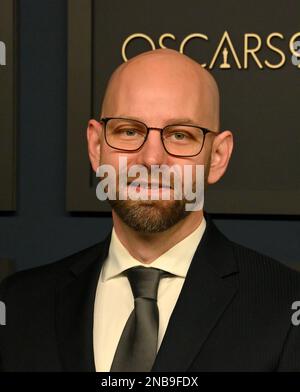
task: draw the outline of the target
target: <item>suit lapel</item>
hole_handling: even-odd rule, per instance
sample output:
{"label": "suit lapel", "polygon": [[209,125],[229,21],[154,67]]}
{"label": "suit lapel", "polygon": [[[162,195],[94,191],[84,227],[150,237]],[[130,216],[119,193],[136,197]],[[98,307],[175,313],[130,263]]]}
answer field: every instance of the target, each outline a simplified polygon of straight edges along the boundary
{"label": "suit lapel", "polygon": [[93,321],[94,303],[97,285],[102,266],[104,261],[107,256],[110,242],[111,231],[104,241],[76,255],[68,274],[67,280],[59,287],[56,297],[56,325],[58,348],[64,371],[95,371],[93,347]]}
{"label": "suit lapel", "polygon": [[222,314],[229,305],[237,290],[235,283],[237,268],[229,241],[220,233],[211,220],[206,214],[207,226],[202,239],[199,244],[192,261],[179,297],[171,316],[167,329],[152,369],[153,372],[161,371],[187,371],[200,351],[203,344]]}
{"label": "suit lapel", "polygon": [[[236,293],[235,276],[237,268],[229,241],[219,232],[209,217],[205,214],[207,225],[204,235],[198,246],[192,261],[179,297],[171,316],[165,335],[153,366],[152,371],[186,371],[191,365],[209,334],[228,306]],[[71,262],[71,266],[67,273],[67,278],[63,278],[64,282],[60,284],[56,294],[56,327],[58,348],[64,371],[95,371],[93,347],[93,324],[94,302],[99,277],[103,263],[108,254],[111,236],[111,231],[104,241],[74,256]]]}

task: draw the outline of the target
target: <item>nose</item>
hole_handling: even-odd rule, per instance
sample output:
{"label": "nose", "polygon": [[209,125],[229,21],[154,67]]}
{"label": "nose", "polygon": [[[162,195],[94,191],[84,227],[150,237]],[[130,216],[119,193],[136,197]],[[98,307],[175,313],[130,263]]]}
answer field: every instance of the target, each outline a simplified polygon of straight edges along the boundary
{"label": "nose", "polygon": [[157,129],[152,129],[152,127],[149,131],[147,140],[146,141],[141,149],[138,154],[137,161],[138,164],[141,164],[146,166],[166,164],[168,157],[168,153],[166,152],[162,143],[160,131]]}

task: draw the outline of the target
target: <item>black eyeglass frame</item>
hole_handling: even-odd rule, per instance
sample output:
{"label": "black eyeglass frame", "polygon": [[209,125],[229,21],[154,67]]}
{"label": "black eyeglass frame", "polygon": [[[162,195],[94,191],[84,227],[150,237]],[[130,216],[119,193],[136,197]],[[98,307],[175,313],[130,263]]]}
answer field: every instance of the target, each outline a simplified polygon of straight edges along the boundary
{"label": "black eyeglass frame", "polygon": [[[100,118],[100,122],[104,122],[104,132],[105,140],[108,146],[119,151],[128,152],[136,152],[140,150],[144,145],[147,140],[150,129],[160,131],[161,140],[164,148],[167,153],[172,156],[179,157],[192,157],[196,156],[200,154],[203,148],[205,141],[205,137],[207,133],[212,133],[216,135],[216,132],[212,131],[208,129],[198,125],[186,124],[169,124],[162,128],[154,127],[149,127],[142,121],[129,118],[119,117],[104,117]],[[142,124],[147,129],[147,133],[145,138],[141,146],[136,149],[132,150],[117,148],[109,144],[107,139],[106,130],[107,122],[112,119],[116,119],[132,121]],[[173,154],[168,151],[164,143],[163,136],[163,131],[167,128],[173,126],[184,126],[196,128],[200,129],[203,133],[203,140],[202,145],[199,152],[195,154],[191,155],[183,155]]]}

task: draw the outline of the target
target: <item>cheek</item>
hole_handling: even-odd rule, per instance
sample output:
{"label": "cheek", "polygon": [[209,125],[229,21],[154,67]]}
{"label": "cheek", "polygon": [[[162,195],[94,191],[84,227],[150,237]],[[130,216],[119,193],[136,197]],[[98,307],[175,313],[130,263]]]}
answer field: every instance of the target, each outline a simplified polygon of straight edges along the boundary
{"label": "cheek", "polygon": [[210,165],[211,157],[211,149],[208,149],[205,154],[205,159],[204,164],[206,165]]}
{"label": "cheek", "polygon": [[203,151],[199,156],[186,160],[181,164],[181,168],[184,182],[187,186],[193,183],[193,185],[197,181],[202,181],[202,176],[205,178],[206,165],[207,159]]}
{"label": "cheek", "polygon": [[117,167],[118,159],[118,155],[119,155],[117,151],[112,149],[105,143],[105,142],[101,144],[100,151],[100,164],[109,164],[115,167]]}
{"label": "cheek", "polygon": [[124,173],[123,170],[128,171],[128,168],[134,164],[134,159],[133,155],[128,155],[125,153],[121,153],[113,149],[106,145],[102,146],[101,145],[100,164],[103,165],[109,165],[113,167],[116,173],[116,178],[120,177],[119,176],[119,173]]}

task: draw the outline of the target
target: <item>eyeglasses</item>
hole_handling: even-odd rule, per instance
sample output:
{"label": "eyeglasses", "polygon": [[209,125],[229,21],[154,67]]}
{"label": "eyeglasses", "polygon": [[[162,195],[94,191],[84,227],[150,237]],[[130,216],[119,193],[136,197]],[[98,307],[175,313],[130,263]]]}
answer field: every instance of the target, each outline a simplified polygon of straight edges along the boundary
{"label": "eyeglasses", "polygon": [[150,130],[160,130],[161,140],[165,150],[169,155],[180,157],[192,157],[198,155],[202,150],[207,132],[208,133],[217,133],[203,127],[194,125],[176,124],[168,125],[163,128],[149,127],[141,121],[126,118],[112,117],[106,117],[99,120],[104,123],[104,131],[106,143],[113,148],[122,151],[130,152],[137,151],[142,148],[147,139]]}

